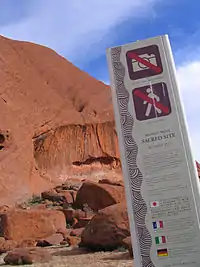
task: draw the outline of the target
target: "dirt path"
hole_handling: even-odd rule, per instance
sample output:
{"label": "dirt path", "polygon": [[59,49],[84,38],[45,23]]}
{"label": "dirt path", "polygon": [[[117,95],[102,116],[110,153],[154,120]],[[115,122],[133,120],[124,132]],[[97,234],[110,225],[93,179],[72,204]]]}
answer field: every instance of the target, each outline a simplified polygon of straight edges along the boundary
{"label": "dirt path", "polygon": [[[72,250],[68,248],[63,248],[61,249],[49,249],[49,250],[53,256],[53,261],[49,263],[38,264],[28,265],[24,265],[22,266],[45,267],[98,267],[133,267],[133,260],[129,258],[129,256],[127,252],[106,252],[90,253],[86,253],[75,250]],[[1,255],[0,260],[0,266],[7,266],[9,265],[4,265],[3,260],[3,259],[5,255]]]}

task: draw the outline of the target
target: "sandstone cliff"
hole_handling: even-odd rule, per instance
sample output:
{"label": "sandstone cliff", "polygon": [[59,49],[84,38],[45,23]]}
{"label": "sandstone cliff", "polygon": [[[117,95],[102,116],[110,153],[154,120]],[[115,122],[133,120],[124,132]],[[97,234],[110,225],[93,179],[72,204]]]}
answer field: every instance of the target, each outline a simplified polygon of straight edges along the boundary
{"label": "sandstone cliff", "polygon": [[117,173],[119,164],[119,154],[117,148],[117,139],[114,125],[111,99],[109,87],[91,77],[48,48],[30,43],[15,41],[0,36],[0,117],[1,121],[0,132],[0,204],[12,204],[17,201],[28,198],[34,193],[38,193],[56,185],[69,177],[103,176],[108,172]]}

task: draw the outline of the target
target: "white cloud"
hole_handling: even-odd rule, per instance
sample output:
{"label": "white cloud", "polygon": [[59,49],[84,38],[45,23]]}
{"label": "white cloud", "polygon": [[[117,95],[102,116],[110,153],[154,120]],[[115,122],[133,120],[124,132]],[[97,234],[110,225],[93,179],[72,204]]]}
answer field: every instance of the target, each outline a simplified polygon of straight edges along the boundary
{"label": "white cloud", "polygon": [[[70,0],[72,1],[61,0],[57,1],[53,0],[45,0],[39,1],[35,0],[34,4],[30,5],[28,12],[30,13],[31,9],[33,9],[32,16],[27,17],[17,23],[0,28],[0,32],[1,34],[13,39],[29,41],[45,45],[52,48],[72,61],[78,61],[77,57],[81,57],[82,61],[89,57],[93,57],[101,51],[107,46],[108,42],[111,42],[115,36],[112,34],[117,34],[117,31],[111,32],[112,28],[118,25],[131,17],[131,19],[147,15],[149,18],[151,10],[153,12],[154,4],[160,0],[105,0]],[[91,45],[95,43],[95,50],[91,52]]]}
{"label": "white cloud", "polygon": [[179,83],[181,96],[182,98],[185,110],[186,116],[192,147],[193,152],[195,157],[199,162],[200,160],[200,126],[199,122],[200,112],[200,103],[199,99],[200,93],[200,78],[199,80],[200,72],[200,61],[192,61],[194,62],[189,62],[177,68],[177,75]]}

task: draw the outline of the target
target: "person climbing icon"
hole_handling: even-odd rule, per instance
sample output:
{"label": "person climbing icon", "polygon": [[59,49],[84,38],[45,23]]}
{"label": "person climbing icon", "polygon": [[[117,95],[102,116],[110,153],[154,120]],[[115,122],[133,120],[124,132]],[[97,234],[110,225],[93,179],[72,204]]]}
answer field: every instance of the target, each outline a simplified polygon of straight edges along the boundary
{"label": "person climbing icon", "polygon": [[158,112],[160,115],[162,112],[162,110],[161,110],[155,106],[155,101],[158,102],[160,101],[159,95],[158,97],[156,94],[155,95],[153,91],[150,87],[146,89],[147,94],[148,92],[148,97],[152,99],[153,100],[153,104],[151,103],[146,102],[148,101],[144,101],[143,104],[147,104],[146,113],[145,111],[145,116],[149,117],[148,116],[150,115],[152,107],[154,106],[154,107],[157,113]]}

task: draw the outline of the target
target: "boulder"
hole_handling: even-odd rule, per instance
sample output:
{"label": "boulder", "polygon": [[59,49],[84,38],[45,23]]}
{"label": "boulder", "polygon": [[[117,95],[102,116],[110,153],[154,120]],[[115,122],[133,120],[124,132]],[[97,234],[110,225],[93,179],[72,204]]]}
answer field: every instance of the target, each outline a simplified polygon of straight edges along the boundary
{"label": "boulder", "polygon": [[33,210],[10,209],[5,213],[0,216],[1,221],[0,224],[0,235],[3,235],[7,239],[18,241],[21,241],[29,239],[40,239],[48,236],[55,233],[59,230],[65,230],[66,226],[66,222],[64,214],[62,212],[54,210],[33,209]]}
{"label": "boulder", "polygon": [[41,248],[17,248],[10,252],[4,257],[4,261],[6,264],[13,265],[21,265],[37,263],[44,263],[49,262],[52,260],[52,256],[51,255],[48,251]]}
{"label": "boulder", "polygon": [[113,250],[117,248],[122,245],[122,241],[128,236],[130,236],[128,216],[125,200],[124,202],[113,205],[106,208],[100,211],[94,216],[89,224],[85,228],[81,236],[81,241],[80,246],[86,247],[95,251],[102,250]]}
{"label": "boulder", "polygon": [[125,200],[125,194],[124,189],[122,186],[118,186],[107,184],[103,184],[91,182],[84,182],[82,186],[77,193],[75,204],[76,207],[81,207],[83,209],[84,205],[88,205],[93,211],[97,211],[114,204],[119,203]]}

